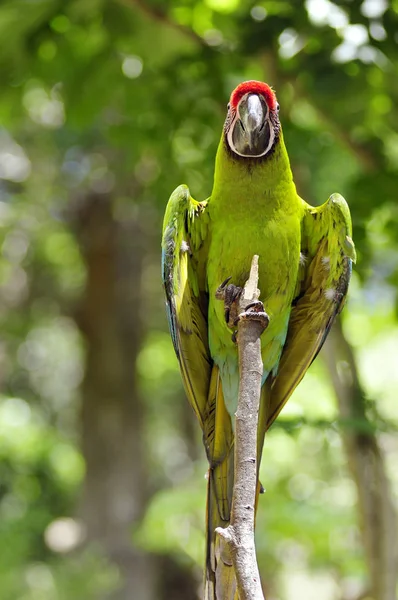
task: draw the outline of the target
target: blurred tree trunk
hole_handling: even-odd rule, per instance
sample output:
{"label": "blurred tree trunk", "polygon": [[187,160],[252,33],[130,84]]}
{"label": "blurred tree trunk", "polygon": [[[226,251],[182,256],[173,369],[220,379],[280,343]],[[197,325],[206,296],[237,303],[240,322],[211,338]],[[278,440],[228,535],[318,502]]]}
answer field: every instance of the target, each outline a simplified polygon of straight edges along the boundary
{"label": "blurred tree trunk", "polygon": [[397,521],[391,495],[390,485],[386,474],[383,456],[374,431],[367,417],[365,407],[365,395],[360,383],[352,349],[345,337],[339,320],[332,329],[325,345],[324,355],[338,402],[340,416],[345,426],[342,433],[350,470],[356,483],[361,516],[362,534],[368,563],[371,597],[377,600],[396,600],[396,592],[398,565]]}
{"label": "blurred tree trunk", "polygon": [[100,544],[110,559],[119,567],[123,584],[112,596],[112,600],[165,600],[173,596],[173,600],[185,600],[189,597],[194,598],[196,584],[191,572],[182,568],[170,557],[159,557],[141,552],[132,545],[132,531],[143,515],[150,496],[147,483],[148,477],[143,436],[144,408],[138,389],[135,363],[144,338],[145,321],[142,317],[145,301],[141,285],[144,259],[147,253],[145,232],[141,226],[145,217],[136,209],[117,222],[113,216],[112,198],[102,194],[94,194],[86,198],[75,214],[76,232],[86,264],[87,282],[76,319],[86,341],[86,366],[82,389],[82,443],[86,466],[81,513],[88,530],[88,539]]}
{"label": "blurred tree trunk", "polygon": [[125,585],[112,597],[122,600],[136,598],[142,600],[155,600],[156,594],[155,561],[134,548],[131,539],[132,527],[142,516],[148,498],[145,469],[145,460],[142,435],[143,409],[137,386],[135,363],[142,340],[140,285],[144,247],[138,218],[131,218],[122,223],[116,222],[112,215],[112,202],[110,197],[103,194],[88,196],[78,213],[77,232],[87,270],[87,282],[78,317],[78,322],[86,341],[86,367],[82,390],[82,445],[87,468],[82,501],[82,516],[87,527],[89,539],[100,543],[112,561],[118,564]]}

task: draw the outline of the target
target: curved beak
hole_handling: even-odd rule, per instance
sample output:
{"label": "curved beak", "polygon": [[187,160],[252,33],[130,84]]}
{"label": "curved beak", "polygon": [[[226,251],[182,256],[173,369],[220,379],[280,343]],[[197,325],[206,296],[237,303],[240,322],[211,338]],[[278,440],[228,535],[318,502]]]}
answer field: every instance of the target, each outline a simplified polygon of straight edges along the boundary
{"label": "curved beak", "polygon": [[263,98],[256,94],[251,94],[241,101],[238,111],[238,119],[236,120],[232,134],[233,145],[237,152],[243,156],[261,156],[267,148],[270,140],[270,127],[268,117],[268,108]]}
{"label": "curved beak", "polygon": [[266,112],[259,96],[252,94],[247,99],[240,107],[239,113],[242,123],[247,135],[250,146],[254,145],[255,141],[259,134],[260,129],[264,122],[266,117]]}

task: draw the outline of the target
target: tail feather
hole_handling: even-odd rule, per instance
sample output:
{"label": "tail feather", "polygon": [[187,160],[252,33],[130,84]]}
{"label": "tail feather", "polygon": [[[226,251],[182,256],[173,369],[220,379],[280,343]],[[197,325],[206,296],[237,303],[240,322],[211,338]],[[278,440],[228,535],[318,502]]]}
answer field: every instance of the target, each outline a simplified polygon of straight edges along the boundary
{"label": "tail feather", "polygon": [[209,469],[207,503],[206,552],[205,591],[204,600],[234,600],[236,592],[236,580],[229,547],[223,538],[215,533],[217,527],[228,527],[230,516],[231,498],[219,498],[220,480],[228,484],[225,489],[232,489],[233,474],[233,447],[228,456],[221,464]]}
{"label": "tail feather", "polygon": [[[205,586],[204,600],[238,600],[236,579],[230,551],[226,541],[214,531],[219,527],[225,528],[229,525],[231,508],[234,476],[234,443],[226,443],[226,439],[232,439],[230,420],[227,415],[223,399],[221,383],[219,377],[214,377],[212,381],[217,381],[217,387],[214,385],[215,395],[214,403],[218,409],[212,412],[214,416],[214,423],[208,428],[212,435],[207,438],[213,442],[207,446],[211,450],[208,454],[210,464],[208,480],[206,518],[206,553]],[[258,470],[260,464],[262,449],[267,423],[266,415],[269,398],[270,382],[266,381],[262,388],[261,395],[257,441],[258,455]],[[260,486],[258,482],[255,504],[255,509],[257,509]],[[216,453],[215,448],[222,448],[223,452]],[[219,442],[219,438],[224,439],[223,446]],[[214,461],[215,455],[219,461]]]}

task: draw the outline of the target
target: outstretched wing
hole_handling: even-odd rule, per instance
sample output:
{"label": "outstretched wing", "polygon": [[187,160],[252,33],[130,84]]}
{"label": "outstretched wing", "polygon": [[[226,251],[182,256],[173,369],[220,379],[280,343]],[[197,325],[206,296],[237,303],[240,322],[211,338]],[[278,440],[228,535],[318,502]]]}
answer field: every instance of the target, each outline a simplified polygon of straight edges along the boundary
{"label": "outstretched wing", "polygon": [[186,393],[203,429],[205,420],[212,365],[208,344],[207,317],[207,295],[205,291],[205,262],[202,257],[206,250],[208,222],[206,211],[207,202],[197,202],[191,197],[187,186],[181,185],[172,194],[167,205],[163,226],[162,245],[162,274],[166,297],[166,305],[170,331],[175,351],[179,362]]}
{"label": "outstretched wing", "polygon": [[352,239],[352,228],[349,208],[343,197],[338,194],[333,194],[326,203],[316,209],[304,202],[304,214],[302,224],[302,265],[300,269],[300,285],[297,296],[293,303],[287,337],[279,365],[278,372],[272,384],[270,402],[267,411],[267,428],[271,425],[319,352],[336,317],[343,307],[351,274],[352,264],[356,259],[355,249]]}

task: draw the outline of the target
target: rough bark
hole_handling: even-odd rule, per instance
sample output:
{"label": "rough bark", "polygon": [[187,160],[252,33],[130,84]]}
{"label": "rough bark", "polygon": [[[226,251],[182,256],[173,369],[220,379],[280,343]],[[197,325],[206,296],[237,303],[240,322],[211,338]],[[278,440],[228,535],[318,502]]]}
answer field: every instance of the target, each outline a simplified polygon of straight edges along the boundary
{"label": "rough bark", "polygon": [[367,559],[371,592],[370,596],[376,600],[396,600],[398,565],[397,519],[392,499],[390,485],[386,474],[383,455],[376,435],[367,417],[365,407],[365,395],[360,382],[352,349],[344,336],[340,321],[333,328],[325,345],[324,355],[336,396],[343,425],[342,434],[350,469],[356,484],[360,510],[363,540]]}
{"label": "rough bark", "polygon": [[[230,525],[226,528],[215,529],[229,544],[236,576],[238,592],[240,600],[264,600],[256,556],[254,537],[255,504],[257,483],[257,430],[261,385],[263,370],[260,336],[264,330],[262,323],[255,320],[241,319],[238,324],[238,343],[240,381],[235,430],[235,466],[231,518]],[[244,288],[240,302],[240,309],[243,314],[248,305],[258,299],[258,256],[254,256],[249,279]]]}

